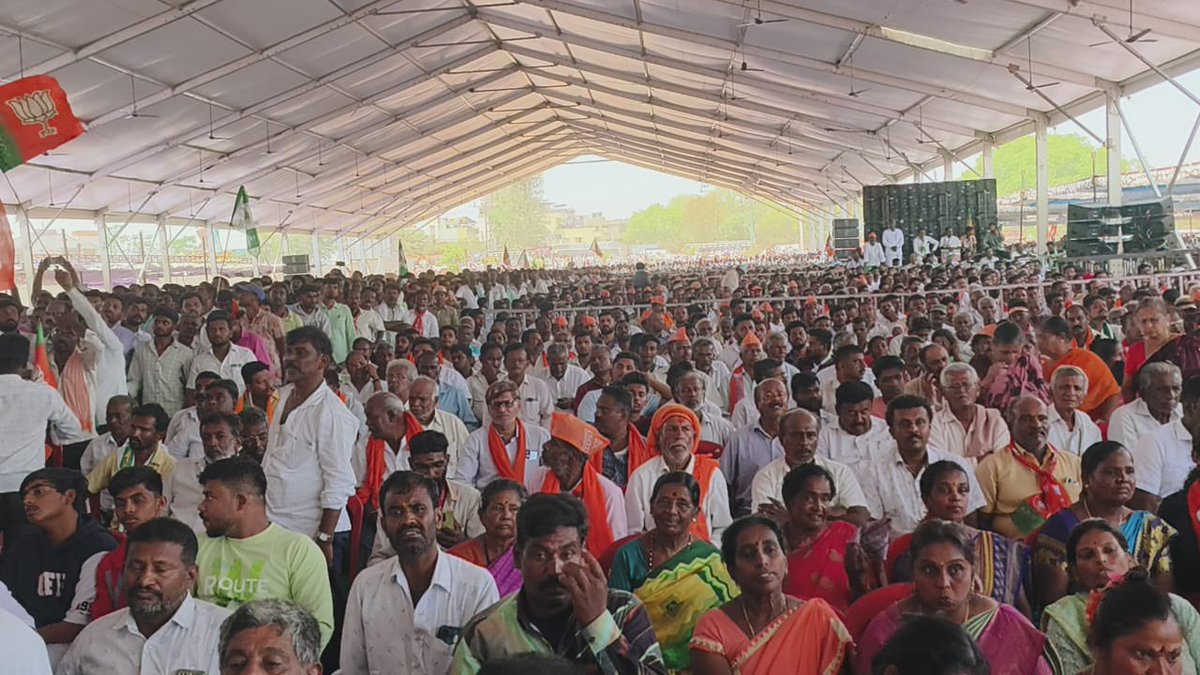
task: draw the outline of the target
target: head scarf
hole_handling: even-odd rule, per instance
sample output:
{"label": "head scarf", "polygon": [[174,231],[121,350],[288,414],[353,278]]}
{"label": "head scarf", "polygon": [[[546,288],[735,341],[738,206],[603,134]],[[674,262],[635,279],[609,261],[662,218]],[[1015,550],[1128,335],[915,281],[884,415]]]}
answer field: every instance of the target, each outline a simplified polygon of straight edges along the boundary
{"label": "head scarf", "polygon": [[701,440],[700,436],[702,427],[699,418],[690,408],[676,403],[669,403],[660,407],[652,419],[647,441],[651,456],[661,454],[658,440],[662,430],[668,420],[678,417],[684,418],[692,427],[695,431],[692,442],[691,453],[695,454],[699,447]]}
{"label": "head scarf", "polygon": [[550,434],[552,438],[559,440],[571,446],[586,456],[590,457],[599,453],[609,445],[609,440],[602,435],[595,427],[573,415],[554,411],[550,427]]}

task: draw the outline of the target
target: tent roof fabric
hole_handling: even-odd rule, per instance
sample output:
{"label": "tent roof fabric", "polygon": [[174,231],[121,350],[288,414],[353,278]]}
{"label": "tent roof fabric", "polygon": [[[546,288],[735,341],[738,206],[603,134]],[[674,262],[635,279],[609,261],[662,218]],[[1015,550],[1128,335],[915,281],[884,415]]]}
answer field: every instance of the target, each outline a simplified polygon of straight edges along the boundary
{"label": "tent roof fabric", "polygon": [[[1136,0],[1131,28],[1128,0],[289,0],[6,0],[0,8],[0,78],[47,73],[59,78],[88,131],[83,137],[8,174],[23,204],[227,221],[238,186],[245,185],[262,225],[295,217],[296,229],[359,237],[389,234],[582,154],[593,154],[728,188],[799,211],[857,197],[862,186],[901,180],[976,153],[988,142],[1004,142],[1031,132],[1037,119],[1053,125],[1105,104],[1105,93],[1130,94],[1163,81],[1139,55],[1174,76],[1200,67],[1200,3],[1169,0]],[[1132,43],[1119,39],[1151,31]]]}

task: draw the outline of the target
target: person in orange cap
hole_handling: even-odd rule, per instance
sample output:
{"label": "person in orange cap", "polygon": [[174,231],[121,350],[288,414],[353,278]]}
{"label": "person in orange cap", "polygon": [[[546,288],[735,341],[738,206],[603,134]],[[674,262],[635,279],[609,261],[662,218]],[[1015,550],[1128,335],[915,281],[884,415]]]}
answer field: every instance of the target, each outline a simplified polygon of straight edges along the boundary
{"label": "person in orange cap", "polygon": [[598,472],[590,458],[600,456],[610,441],[595,427],[570,414],[555,411],[552,417],[550,428],[550,439],[543,444],[542,466],[530,476],[526,483],[526,489],[531,493],[558,494],[566,490],[582,501],[587,510],[589,521],[587,548],[595,556],[600,556],[617,540],[627,535],[627,521],[622,490]]}
{"label": "person in orange cap", "polygon": [[652,421],[648,438],[648,448],[654,457],[637,469],[630,478],[625,497],[625,507],[630,532],[648,531],[654,527],[650,513],[650,502],[654,486],[659,477],[671,471],[681,471],[692,475],[700,486],[700,511],[691,528],[694,536],[705,541],[718,541],[722,532],[732,523],[729,504],[728,484],[716,459],[695,454],[701,442],[701,423],[693,410],[675,403],[669,403],[659,408]]}
{"label": "person in orange cap", "polygon": [[754,364],[764,357],[763,345],[757,334],[751,331],[745,334],[740,346],[740,364],[732,371],[729,389],[729,411],[731,415],[740,400],[752,394],[754,386],[752,374]]}
{"label": "person in orange cap", "polygon": [[692,343],[687,333],[687,329],[681,327],[671,336],[666,345],[667,350],[671,365],[686,361],[691,361],[692,357]]}

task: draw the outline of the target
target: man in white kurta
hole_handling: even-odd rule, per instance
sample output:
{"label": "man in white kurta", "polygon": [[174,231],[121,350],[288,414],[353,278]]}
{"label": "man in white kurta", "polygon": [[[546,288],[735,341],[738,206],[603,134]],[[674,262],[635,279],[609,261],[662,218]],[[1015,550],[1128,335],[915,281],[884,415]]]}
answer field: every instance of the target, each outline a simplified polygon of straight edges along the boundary
{"label": "man in white kurta", "polygon": [[903,232],[889,223],[883,231],[881,239],[884,248],[888,266],[896,266],[901,264],[905,239]]}
{"label": "man in white kurta", "polygon": [[882,267],[886,262],[886,258],[883,246],[878,242],[875,233],[869,233],[864,249],[864,265],[869,268],[872,267]]}
{"label": "man in white kurta", "polygon": [[719,541],[721,534],[732,522],[729,500],[728,482],[712,458],[695,456],[700,440],[700,424],[694,413],[683,405],[671,403],[661,407],[654,416],[648,440],[650,450],[655,456],[636,470],[631,476],[626,489],[625,506],[630,532],[642,532],[655,528],[650,512],[650,502],[655,482],[663,475],[671,471],[681,471],[693,475],[701,485],[701,507],[710,541]]}

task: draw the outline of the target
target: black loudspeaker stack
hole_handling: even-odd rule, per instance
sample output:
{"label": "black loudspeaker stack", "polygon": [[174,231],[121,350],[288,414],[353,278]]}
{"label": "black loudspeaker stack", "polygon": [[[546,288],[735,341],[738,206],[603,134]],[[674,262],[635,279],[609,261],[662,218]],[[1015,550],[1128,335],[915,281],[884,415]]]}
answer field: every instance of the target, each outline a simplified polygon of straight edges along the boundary
{"label": "black loudspeaker stack", "polygon": [[1174,225],[1173,202],[1170,197],[1115,206],[1097,204],[1069,204],[1068,211],[1066,253],[1068,257],[1105,256],[1170,250],[1173,246]]}
{"label": "black loudspeaker stack", "polygon": [[843,260],[851,259],[853,251],[859,248],[861,241],[858,219],[833,219],[833,246],[836,259]]}

